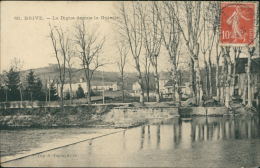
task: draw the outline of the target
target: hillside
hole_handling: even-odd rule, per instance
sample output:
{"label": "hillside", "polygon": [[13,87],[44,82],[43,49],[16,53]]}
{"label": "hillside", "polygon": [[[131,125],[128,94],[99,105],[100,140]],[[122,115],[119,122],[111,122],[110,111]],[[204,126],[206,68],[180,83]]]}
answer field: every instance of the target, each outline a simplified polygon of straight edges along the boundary
{"label": "hillside", "polygon": [[[50,78],[51,82],[53,79],[55,82],[59,82],[59,72],[58,65],[56,64],[49,64],[49,66],[41,68],[33,69],[35,75],[39,77],[42,81],[44,86],[48,81]],[[93,75],[91,83],[94,84],[103,82],[102,81],[104,75],[104,82],[107,83],[113,83],[117,82],[120,83],[120,74],[117,72],[104,72],[96,70]],[[137,81],[138,81],[138,74],[134,72],[135,73],[131,73],[127,72],[125,74],[126,89],[128,90],[132,89],[132,85]],[[78,69],[74,68],[73,70],[74,74],[73,73],[72,83],[76,83],[81,81],[79,80],[83,78],[83,82],[86,81],[85,78],[85,74],[84,69]],[[21,80],[24,82],[30,70],[24,70],[26,71],[21,71]],[[68,69],[66,69],[66,83],[69,83],[69,80]],[[152,84],[154,80],[153,74],[151,74],[150,77],[150,83]],[[1,83],[3,83],[3,77],[1,77]],[[5,73],[3,73],[2,76],[5,76]]]}

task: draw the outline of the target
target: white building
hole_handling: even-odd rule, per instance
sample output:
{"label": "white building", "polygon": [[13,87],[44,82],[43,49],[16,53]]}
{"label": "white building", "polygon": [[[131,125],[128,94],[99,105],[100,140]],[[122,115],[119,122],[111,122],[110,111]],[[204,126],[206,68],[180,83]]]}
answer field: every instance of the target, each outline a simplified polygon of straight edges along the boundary
{"label": "white building", "polygon": [[132,90],[133,90],[135,95],[140,94],[141,89],[141,85],[137,82],[135,82],[132,86]]}

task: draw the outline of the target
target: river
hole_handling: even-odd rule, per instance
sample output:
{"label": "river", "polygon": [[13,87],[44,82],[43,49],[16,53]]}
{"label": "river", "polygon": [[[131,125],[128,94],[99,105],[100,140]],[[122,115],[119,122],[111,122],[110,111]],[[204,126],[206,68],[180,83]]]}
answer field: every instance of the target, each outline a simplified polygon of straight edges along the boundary
{"label": "river", "polygon": [[[72,145],[34,155],[21,159],[3,163],[3,166],[29,166],[39,167],[37,166],[48,167],[52,166],[59,167],[63,167],[67,166],[72,167],[108,167],[112,166],[117,167],[153,166],[158,167],[247,167],[256,167],[260,165],[259,119],[255,116],[250,117],[206,117],[176,118],[161,121],[155,120],[151,120],[144,126],[123,130],[116,133],[91,140],[82,142]],[[49,128],[46,132],[51,131]]]}

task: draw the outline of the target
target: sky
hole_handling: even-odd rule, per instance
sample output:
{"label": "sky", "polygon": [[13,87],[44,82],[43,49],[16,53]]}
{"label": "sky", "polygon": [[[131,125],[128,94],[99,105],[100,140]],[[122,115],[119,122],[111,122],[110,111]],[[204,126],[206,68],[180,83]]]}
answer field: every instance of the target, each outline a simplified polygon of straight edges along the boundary
{"label": "sky", "polygon": [[[54,25],[73,30],[72,24],[74,24],[78,17],[92,18],[90,22],[99,24],[99,31],[101,36],[106,35],[106,42],[101,55],[104,59],[109,61],[111,63],[103,67],[98,70],[111,71],[118,71],[118,67],[115,63],[118,59],[118,53],[114,42],[115,32],[114,26],[106,19],[102,17],[117,17],[114,13],[114,6],[117,2],[109,2],[101,1],[97,2],[91,1],[86,2],[80,1],[71,2],[59,1],[40,1],[36,2],[32,1],[2,1],[1,5],[1,64],[0,71],[7,70],[10,68],[12,59],[17,58],[24,62],[22,69],[23,70],[45,67],[51,63],[55,64],[57,63],[50,37],[47,36],[50,32],[49,23]],[[167,53],[163,47],[162,47],[158,63],[158,67],[159,71],[167,71],[169,68]],[[132,57],[129,52],[128,58],[128,62],[126,66],[126,71],[133,72],[135,71],[134,64]],[[180,58],[183,62],[187,62],[188,56],[187,50],[183,46],[182,54]],[[74,60],[76,68],[81,68],[80,64],[80,60],[75,58]],[[200,58],[200,66],[203,66],[203,60]],[[33,20],[28,20],[30,16]],[[36,20],[40,18],[44,20]],[[211,52],[214,53],[215,49]]]}

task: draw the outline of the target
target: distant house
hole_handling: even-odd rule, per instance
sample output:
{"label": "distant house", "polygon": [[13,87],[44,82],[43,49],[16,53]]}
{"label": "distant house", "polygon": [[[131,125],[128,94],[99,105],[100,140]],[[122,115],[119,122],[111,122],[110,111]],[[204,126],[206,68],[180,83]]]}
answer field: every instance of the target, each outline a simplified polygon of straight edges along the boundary
{"label": "distant house", "polygon": [[[173,97],[173,82],[171,78],[170,73],[162,73],[160,78],[159,81],[159,90],[162,96],[165,98]],[[182,75],[181,84],[181,90],[182,94],[186,95],[190,95],[191,93],[190,85],[189,76],[185,75],[186,76]],[[175,86],[175,95],[177,98],[177,83]]]}
{"label": "distant house", "polygon": [[116,82],[116,84],[115,82],[112,86],[112,90],[114,91],[117,91],[122,89],[122,84]]}
{"label": "distant house", "polygon": [[132,86],[132,90],[135,92],[133,93],[137,95],[140,94],[141,89],[141,85],[137,82],[135,82]]}

